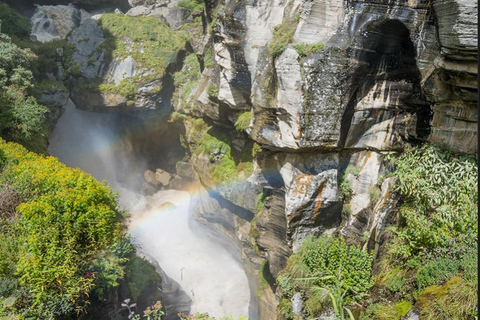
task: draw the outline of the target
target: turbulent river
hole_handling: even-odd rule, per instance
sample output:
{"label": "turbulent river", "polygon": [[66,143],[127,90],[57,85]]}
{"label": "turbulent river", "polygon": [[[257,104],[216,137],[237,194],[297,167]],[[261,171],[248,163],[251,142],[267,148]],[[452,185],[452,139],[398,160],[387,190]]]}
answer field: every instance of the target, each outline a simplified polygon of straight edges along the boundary
{"label": "turbulent river", "polygon": [[139,180],[145,167],[143,162],[131,154],[133,149],[125,139],[124,131],[128,124],[121,115],[114,113],[96,113],[78,110],[70,101],[58,122],[50,140],[49,153],[70,167],[78,167],[91,174],[99,180],[106,180],[112,188],[118,191],[121,206],[127,209],[131,215],[129,230],[139,251],[154,259],[168,276],[180,285],[184,292],[191,300],[191,313],[204,312],[217,317],[231,315],[235,318],[248,315],[249,305],[251,297],[247,277],[237,257],[217,241],[212,240],[192,216],[191,209],[197,198],[195,192],[168,190],[159,191],[151,196],[144,196],[129,181]]}

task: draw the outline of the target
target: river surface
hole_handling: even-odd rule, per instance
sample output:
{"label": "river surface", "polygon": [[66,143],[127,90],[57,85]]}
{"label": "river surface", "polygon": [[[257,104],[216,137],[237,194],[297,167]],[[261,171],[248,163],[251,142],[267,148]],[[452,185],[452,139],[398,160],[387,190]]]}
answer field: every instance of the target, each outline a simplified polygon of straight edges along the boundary
{"label": "river surface", "polygon": [[60,118],[50,140],[49,153],[70,167],[78,167],[91,174],[99,180],[106,180],[112,188],[118,191],[121,206],[130,211],[129,233],[133,236],[134,242],[139,250],[157,261],[166,274],[179,284],[192,301],[191,313],[207,312],[212,316],[219,317],[231,315],[235,318],[248,315],[248,308],[251,300],[247,277],[238,259],[222,245],[212,240],[192,217],[190,208],[196,201],[196,192],[169,190],[160,191],[151,196],[143,196],[128,186],[128,179],[137,179],[144,170],[142,161],[128,153],[135,148],[129,147],[129,141],[125,141],[124,122],[117,113],[96,113],[78,110],[70,100],[63,115]]}

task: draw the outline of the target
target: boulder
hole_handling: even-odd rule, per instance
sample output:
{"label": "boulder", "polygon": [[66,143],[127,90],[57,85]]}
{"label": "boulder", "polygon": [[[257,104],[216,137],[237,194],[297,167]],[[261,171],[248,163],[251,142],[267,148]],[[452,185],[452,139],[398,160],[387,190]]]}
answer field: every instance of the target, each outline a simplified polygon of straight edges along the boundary
{"label": "boulder", "polygon": [[169,173],[161,169],[156,169],[155,176],[156,181],[165,187],[168,186],[169,183],[172,178],[172,175]]}
{"label": "boulder", "polygon": [[148,8],[144,6],[137,6],[135,7],[134,7],[127,12],[126,15],[134,17],[141,16],[145,16],[151,13],[151,10]]}
{"label": "boulder", "polygon": [[160,185],[160,181],[158,179],[156,173],[150,170],[146,170],[144,173],[144,178],[146,182],[156,187],[157,187]]}

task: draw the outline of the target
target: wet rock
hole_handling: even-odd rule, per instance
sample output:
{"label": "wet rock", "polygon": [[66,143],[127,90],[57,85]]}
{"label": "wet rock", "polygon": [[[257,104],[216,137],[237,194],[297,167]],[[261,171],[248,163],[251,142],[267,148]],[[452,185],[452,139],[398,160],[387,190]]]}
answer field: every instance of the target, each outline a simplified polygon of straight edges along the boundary
{"label": "wet rock", "polygon": [[474,1],[462,0],[436,0],[432,2],[438,22],[438,34],[440,43],[442,47],[447,48],[461,54],[465,51],[469,51],[470,55],[475,56],[475,49],[478,45],[478,36],[477,21],[478,3]]}
{"label": "wet rock", "polygon": [[134,59],[130,56],[128,56],[124,59],[119,61],[114,61],[110,67],[112,71],[112,75],[111,77],[116,86],[117,85],[124,79],[133,77],[136,74],[135,69],[136,63]]}
{"label": "wet rock", "polygon": [[172,175],[169,173],[161,169],[156,169],[155,176],[156,181],[163,186],[167,187],[169,183],[172,178]]}
{"label": "wet rock", "polygon": [[51,90],[44,90],[40,92],[37,98],[38,102],[44,105],[54,107],[62,107],[66,106],[67,103],[69,98],[69,92],[67,91],[53,89]]}
{"label": "wet rock", "polygon": [[288,245],[287,240],[287,220],[285,216],[285,193],[278,190],[273,190],[264,200],[265,209],[256,213],[255,222],[256,229],[258,230],[258,237],[256,241],[260,250],[266,253],[266,257],[269,263],[269,270],[275,278],[281,270],[286,266],[287,260],[291,253],[291,250]]}
{"label": "wet rock", "polygon": [[181,177],[177,175],[175,175],[169,184],[169,188],[177,190],[183,190],[187,187],[188,183],[186,180]]}
{"label": "wet rock", "polygon": [[407,320],[419,320],[420,318],[419,310],[415,309],[417,308],[412,308],[406,316],[406,317],[402,319]]}
{"label": "wet rock", "polygon": [[187,162],[183,162],[181,161],[176,163],[176,172],[179,176],[183,178],[188,179],[194,180],[196,177],[195,171],[193,165]]}

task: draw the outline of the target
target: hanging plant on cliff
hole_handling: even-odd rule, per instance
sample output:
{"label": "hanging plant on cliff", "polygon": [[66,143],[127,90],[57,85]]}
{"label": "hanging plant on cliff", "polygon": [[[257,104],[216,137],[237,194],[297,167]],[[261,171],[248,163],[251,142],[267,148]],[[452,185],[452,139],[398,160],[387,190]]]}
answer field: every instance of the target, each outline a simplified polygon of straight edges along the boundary
{"label": "hanging plant on cliff", "polygon": [[477,230],[478,208],[478,191],[477,186],[478,178],[477,162],[475,156],[458,154],[450,150],[430,145],[408,150],[401,156],[395,160],[396,170],[394,174],[398,179],[395,187],[406,199],[400,211],[400,216],[403,221],[403,225],[398,232],[400,242],[395,249],[396,253],[405,257],[415,255],[424,250],[431,250],[438,246],[443,247],[448,246],[448,239],[466,234],[470,228],[476,236]]}

